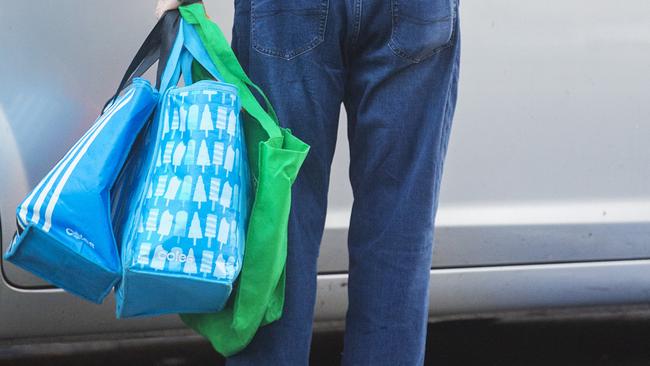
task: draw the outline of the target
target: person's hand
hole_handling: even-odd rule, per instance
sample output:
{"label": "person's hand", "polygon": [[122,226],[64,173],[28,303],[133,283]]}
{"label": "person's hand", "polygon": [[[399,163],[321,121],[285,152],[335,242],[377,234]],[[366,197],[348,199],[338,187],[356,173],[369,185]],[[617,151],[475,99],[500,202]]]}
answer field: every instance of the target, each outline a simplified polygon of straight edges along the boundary
{"label": "person's hand", "polygon": [[157,0],[157,4],[155,10],[155,15],[158,20],[161,16],[162,16],[164,12],[168,10],[175,9],[180,5],[182,4],[182,2],[178,0]]}

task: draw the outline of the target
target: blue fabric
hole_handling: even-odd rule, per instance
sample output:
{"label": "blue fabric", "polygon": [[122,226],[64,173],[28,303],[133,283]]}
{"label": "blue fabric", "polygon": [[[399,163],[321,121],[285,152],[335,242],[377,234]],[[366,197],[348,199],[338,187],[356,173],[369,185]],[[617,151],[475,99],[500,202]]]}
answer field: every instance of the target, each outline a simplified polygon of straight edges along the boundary
{"label": "blue fabric", "polygon": [[95,123],[19,205],[16,211],[18,224],[25,229],[20,236],[16,236],[6,254],[5,259],[37,275],[55,285],[91,301],[100,303],[119,279],[121,268],[116,242],[111,229],[110,190],[139,132],[150,117],[158,99],[158,94],[145,79],[136,79],[131,86],[99,117]]}
{"label": "blue fabric", "polygon": [[443,167],[457,94],[460,43],[457,0],[421,0],[399,1],[371,0],[293,0],[290,6],[283,1],[236,0],[233,46],[240,61],[254,82],[264,90],[276,109],[280,122],[312,147],[294,185],[289,227],[285,306],[282,319],[261,328],[245,350],[227,360],[227,365],[308,365],[316,289],[317,259],[325,222],[331,162],[335,148],[341,102],[346,106],[350,156],[349,174],[354,196],[349,228],[348,247],[350,260],[348,289],[349,299],[343,357],[343,365],[423,365],[428,308],[428,289],[434,234],[434,222]]}
{"label": "blue fabric", "polygon": [[[216,78],[220,77],[192,27],[182,21],[161,84],[162,93],[154,122],[138,142],[141,152],[135,153],[127,163],[119,182],[125,189],[123,199],[132,205],[116,215],[116,234],[122,246],[123,277],[116,290],[116,313],[119,318],[155,314],[215,312],[223,308],[232,290],[233,283],[241,270],[251,192],[249,167],[240,116],[240,103],[237,89],[234,85],[211,80],[192,83],[190,65],[194,59]],[[176,88],[181,72],[189,85]]]}
{"label": "blue fabric", "polygon": [[182,19],[178,34],[173,46],[165,69],[162,73],[160,90],[164,91],[178,83],[181,73],[183,74],[184,80],[186,85],[190,85],[192,81],[190,66],[192,60],[195,60],[201,65],[218,81],[223,79],[202,44],[199,36],[195,29]]}

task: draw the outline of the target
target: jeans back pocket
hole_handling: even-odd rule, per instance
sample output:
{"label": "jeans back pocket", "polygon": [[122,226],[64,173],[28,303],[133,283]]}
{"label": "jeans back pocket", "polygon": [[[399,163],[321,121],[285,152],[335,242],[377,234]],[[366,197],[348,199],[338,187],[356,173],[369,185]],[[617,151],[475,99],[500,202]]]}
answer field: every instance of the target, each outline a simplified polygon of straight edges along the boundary
{"label": "jeans back pocket", "polygon": [[429,57],[450,45],[457,16],[456,0],[391,0],[392,28],[389,45],[395,54],[413,62],[419,62]]}
{"label": "jeans back pocket", "polygon": [[253,49],[261,53],[289,60],[313,49],[324,41],[328,10],[329,0],[251,0],[251,39]]}

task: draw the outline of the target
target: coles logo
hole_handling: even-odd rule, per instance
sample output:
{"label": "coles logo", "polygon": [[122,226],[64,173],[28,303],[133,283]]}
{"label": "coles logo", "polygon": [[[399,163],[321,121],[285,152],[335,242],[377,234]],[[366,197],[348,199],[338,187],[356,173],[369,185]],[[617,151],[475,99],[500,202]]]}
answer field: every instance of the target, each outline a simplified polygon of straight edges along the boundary
{"label": "coles logo", "polygon": [[66,228],[65,230],[66,234],[72,237],[85,243],[94,249],[95,247],[94,243],[90,241],[81,234],[70,228]]}
{"label": "coles logo", "polygon": [[167,252],[162,251],[157,254],[159,260],[166,260],[169,262],[177,262],[181,263],[188,262],[194,262],[194,258],[193,257],[189,257],[189,259],[184,253],[180,252],[173,251]]}

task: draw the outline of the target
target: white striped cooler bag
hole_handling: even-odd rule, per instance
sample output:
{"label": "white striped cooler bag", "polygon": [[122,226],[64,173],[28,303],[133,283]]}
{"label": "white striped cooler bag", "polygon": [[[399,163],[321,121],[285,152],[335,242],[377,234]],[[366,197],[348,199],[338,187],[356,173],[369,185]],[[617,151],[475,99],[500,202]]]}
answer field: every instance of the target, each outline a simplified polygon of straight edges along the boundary
{"label": "white striped cooler bag", "polygon": [[[128,67],[115,94],[104,107],[103,112],[90,128],[22,201],[16,209],[17,232],[5,256],[7,260],[57,286],[93,302],[100,303],[121,278],[122,270],[118,244],[114,234],[115,221],[121,221],[125,215],[124,191],[130,187],[122,187],[123,181],[118,179],[128,157],[141,152],[132,150],[150,120],[159,100],[159,94],[148,81],[139,77],[159,59],[162,39],[170,34],[174,37],[179,26],[174,17],[165,15],[154,27]],[[164,68],[165,62],[161,62],[160,71]]]}
{"label": "white striped cooler bag", "polygon": [[121,267],[115,239],[113,234],[110,208],[111,196],[110,190],[139,132],[150,117],[158,99],[157,93],[146,80],[136,79],[124,94],[114,101],[88,130],[18,206],[16,211],[18,230],[4,258],[55,285],[91,301],[100,303],[120,279]]}

